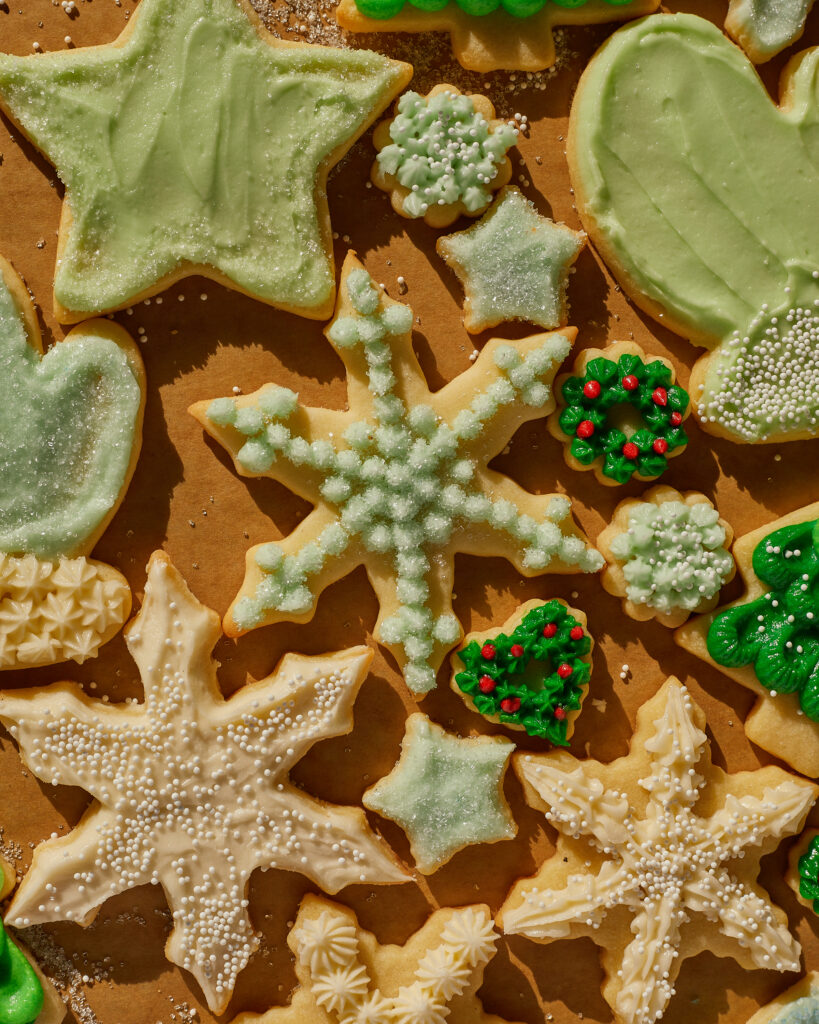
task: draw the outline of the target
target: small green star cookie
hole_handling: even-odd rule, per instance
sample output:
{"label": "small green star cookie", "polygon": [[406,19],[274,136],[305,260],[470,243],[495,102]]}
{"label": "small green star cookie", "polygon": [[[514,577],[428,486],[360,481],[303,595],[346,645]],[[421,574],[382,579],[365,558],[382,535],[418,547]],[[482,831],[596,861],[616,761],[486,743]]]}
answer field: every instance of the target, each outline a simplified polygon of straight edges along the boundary
{"label": "small green star cookie", "polygon": [[514,837],[518,829],[503,794],[503,779],[514,744],[498,737],[484,736],[462,739],[448,733],[420,712],[407,718],[401,756],[392,771],[364,793],[362,800],[364,806],[396,822],[407,834],[418,870],[424,874],[432,874],[460,850],[470,845],[496,842]]}
{"label": "small green star cookie", "polygon": [[506,321],[523,320],[551,329],[567,323],[566,289],[569,270],[585,244],[586,235],[542,217],[516,187],[506,187],[500,191],[497,200],[480,221],[467,230],[440,238],[436,246],[437,251],[459,278],[465,290],[464,325],[469,333],[477,333]]}

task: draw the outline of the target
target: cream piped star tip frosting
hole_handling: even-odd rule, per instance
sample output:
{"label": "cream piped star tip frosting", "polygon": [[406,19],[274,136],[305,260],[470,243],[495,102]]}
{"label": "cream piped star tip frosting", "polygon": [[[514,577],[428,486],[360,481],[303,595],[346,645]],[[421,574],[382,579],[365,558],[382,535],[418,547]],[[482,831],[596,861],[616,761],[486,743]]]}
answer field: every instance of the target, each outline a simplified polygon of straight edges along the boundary
{"label": "cream piped star tip frosting", "polygon": [[498,938],[488,906],[482,904],[436,910],[404,945],[381,945],[373,934],[361,928],[353,910],[309,893],[303,900],[287,942],[295,956],[295,967],[298,983],[288,1006],[274,1007],[262,1014],[242,1013],[231,1024],[512,1024],[486,1012],[476,994],[482,983],[485,968],[495,955]]}
{"label": "cream piped star tip frosting", "polygon": [[326,183],[328,172],[411,79],[412,66],[366,51],[281,41],[266,31],[248,0],[141,0],[121,35],[110,44],[19,57],[0,53],[0,107],[55,167],[65,189],[54,285],[54,311],[62,322],[76,322],[91,314],[125,308],[191,274],[200,274],[279,308],[308,317],[325,318],[333,309],[335,278]]}
{"label": "cream piped star tip frosting", "polygon": [[25,763],[44,783],[82,787],[95,798],[77,827],[67,835],[39,844],[5,919],[16,928],[62,919],[88,925],[106,898],[145,883],[162,885],[174,921],[165,956],[195,976],[213,1013],[224,1013],[238,976],[258,945],[248,909],[247,885],[256,867],[298,871],[330,894],[355,883],[399,883],[409,878],[397,859],[368,826],[362,809],[322,803],[289,782],[288,772],[317,741],[351,731],[353,702],[370,666],[373,652],[365,646],[317,657],[287,654],[271,676],[246,686],[226,701],[221,695],[211,650],[221,633],[218,615],[198,602],[166,555],[157,551],[150,560],[143,608],[124,633],[144,685],[144,700],[114,705],[89,698],[73,683],[0,694],[0,718],[18,744]]}
{"label": "cream piped star tip frosting", "polygon": [[540,942],[588,936],[599,946],[604,975],[601,990],[618,1024],[652,1024],[665,1014],[683,961],[705,950],[735,960],[746,970],[800,971],[800,945],[788,930],[787,917],[758,882],[760,859],[801,828],[819,791],[818,787],[775,766],[730,775],[712,763],[704,714],[678,679],[670,677],[655,696],[640,708],[628,755],[608,764],[578,759],[563,751],[542,755],[515,754],[514,765],[530,801],[559,833],[555,852],[533,877],[516,882],[497,916],[504,933],[525,935]]}

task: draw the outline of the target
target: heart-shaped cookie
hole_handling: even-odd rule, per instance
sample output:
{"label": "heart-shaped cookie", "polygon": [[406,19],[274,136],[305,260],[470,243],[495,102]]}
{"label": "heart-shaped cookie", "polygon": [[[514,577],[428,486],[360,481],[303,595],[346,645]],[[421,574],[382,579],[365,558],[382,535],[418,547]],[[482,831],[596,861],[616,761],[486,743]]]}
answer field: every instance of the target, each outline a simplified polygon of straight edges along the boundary
{"label": "heart-shaped cookie", "polygon": [[706,20],[681,14],[653,16],[619,31],[598,51],[582,78],[571,112],[569,159],[580,214],[589,235],[635,303],[666,326],[713,351],[698,362],[688,387],[704,429],[735,441],[766,442],[812,437],[819,433],[819,95],[819,48],[791,60],[783,78],[782,107],[776,108],[745,55]]}
{"label": "heart-shaped cookie", "polygon": [[0,551],[10,554],[30,554],[49,560],[89,553],[116,510],[130,481],[139,453],[144,402],[144,367],[135,343],[124,330],[108,320],[91,320],[71,331],[65,340],[44,353],[33,307],[23,283],[8,263],[0,258]]}

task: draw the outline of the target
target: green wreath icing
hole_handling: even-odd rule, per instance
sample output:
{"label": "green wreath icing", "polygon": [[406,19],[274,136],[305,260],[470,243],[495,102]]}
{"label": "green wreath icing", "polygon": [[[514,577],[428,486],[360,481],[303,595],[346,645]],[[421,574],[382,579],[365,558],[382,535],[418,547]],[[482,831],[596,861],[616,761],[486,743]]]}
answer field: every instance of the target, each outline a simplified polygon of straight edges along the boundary
{"label": "green wreath icing", "polygon": [[[499,8],[514,17],[526,18],[538,13],[545,6],[550,3],[562,8],[575,8],[585,5],[589,0],[456,0],[458,9],[471,16],[486,16]],[[404,0],[356,0],[356,7],[367,17],[378,19],[388,19],[397,15],[404,8]],[[444,9],[452,0],[409,0],[410,6],[425,12],[432,12]],[[633,0],[604,0],[612,6],[622,6]]]}
{"label": "green wreath icing", "polygon": [[819,721],[819,522],[815,520],[778,529],[767,536],[754,549],[752,561],[754,574],[771,589],[755,600],[737,605],[717,615],[709,628],[707,644],[709,654],[718,664],[730,667],[752,665],[758,681],[773,693],[797,693],[802,711],[814,721]]}
{"label": "green wreath icing", "polygon": [[[689,403],[688,394],[683,388],[672,383],[672,370],[659,359],[646,363],[638,355],[624,354],[615,362],[602,356],[589,362],[584,376],[571,376],[562,384],[562,394],[567,406],[560,412],[559,423],[562,431],[571,438],[570,452],[584,467],[603,457],[602,473],[619,483],[627,483],[635,472],[646,478],[657,478],[667,467],[667,453],[686,446],[688,438],[681,424]],[[615,406],[633,406],[644,425],[629,436],[611,421],[611,413]]]}
{"label": "green wreath icing", "polygon": [[522,726],[529,735],[544,737],[554,745],[567,746],[568,711],[580,709],[583,690],[589,680],[591,667],[583,658],[591,650],[591,640],[587,632],[559,600],[552,600],[528,612],[511,634],[501,633],[480,643],[474,640],[457,654],[466,668],[455,675],[455,681],[462,692],[468,695],[477,711],[486,716],[496,717],[501,723]]}
{"label": "green wreath icing", "polygon": [[805,853],[798,860],[799,886],[799,893],[804,900],[813,900],[813,911],[819,915],[819,835],[815,835],[811,841]]}
{"label": "green wreath icing", "polygon": [[[9,938],[0,919],[0,1024],[33,1024],[42,1010],[44,999],[42,987],[36,973],[22,952]],[[3,873],[0,868],[0,885],[2,885]]]}

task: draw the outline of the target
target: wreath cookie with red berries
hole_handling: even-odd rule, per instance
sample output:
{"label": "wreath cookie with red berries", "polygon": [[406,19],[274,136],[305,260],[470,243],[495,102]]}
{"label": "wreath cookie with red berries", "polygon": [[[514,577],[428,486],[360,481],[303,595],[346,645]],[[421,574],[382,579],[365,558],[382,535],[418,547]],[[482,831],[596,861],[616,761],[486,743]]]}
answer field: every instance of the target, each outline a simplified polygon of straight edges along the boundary
{"label": "wreath cookie with red berries", "polygon": [[593,470],[600,483],[612,486],[626,483],[633,477],[642,480],[654,480],[666,470],[668,459],[682,453],[689,439],[682,425],[690,410],[689,395],[675,381],[674,369],[668,361],[660,357],[648,357],[641,347],[632,342],[617,342],[603,350],[594,348],[582,352],[574,364],[573,373],[557,377],[555,392],[558,407],[548,420],[549,431],[565,444],[564,454],[567,465],[579,471]]}
{"label": "wreath cookie with red berries", "polygon": [[533,600],[524,604],[498,629],[469,633],[461,649],[452,655],[453,674],[450,687],[472,708],[490,721],[542,737],[557,746],[567,746],[589,687],[593,641],[587,630],[586,615],[558,598],[545,602]]}

